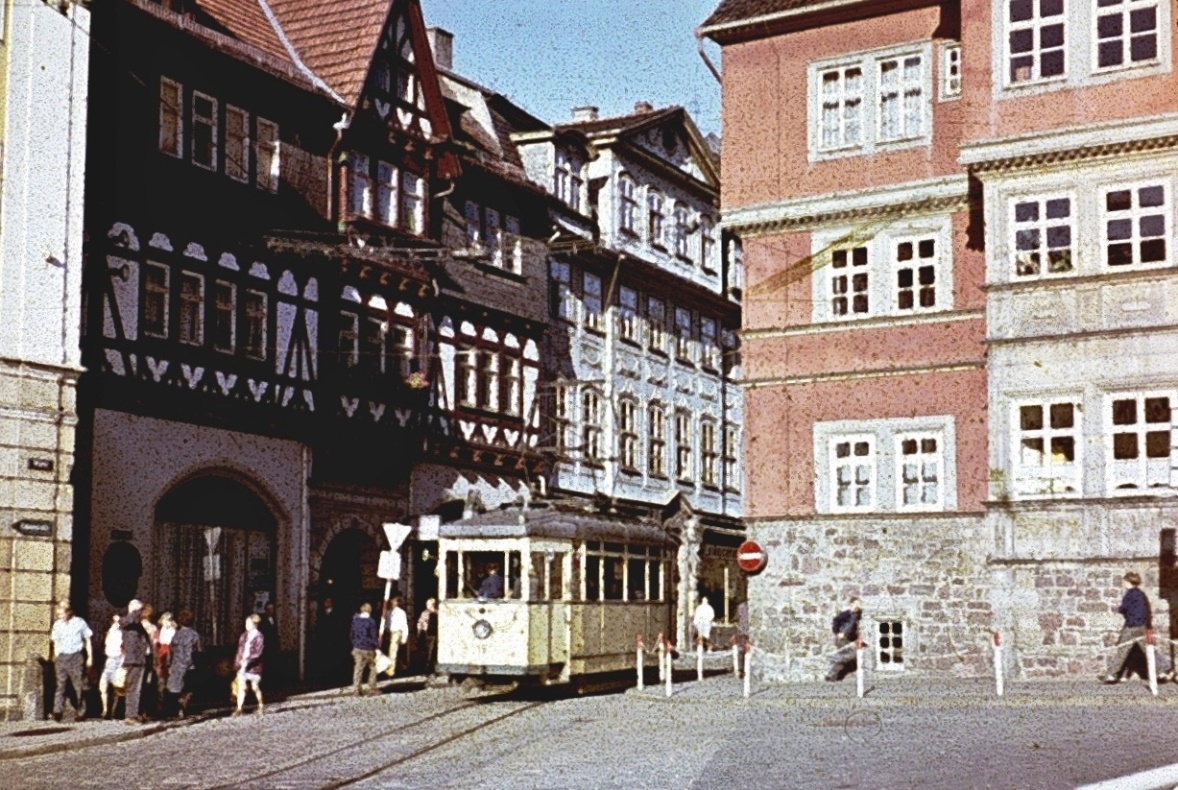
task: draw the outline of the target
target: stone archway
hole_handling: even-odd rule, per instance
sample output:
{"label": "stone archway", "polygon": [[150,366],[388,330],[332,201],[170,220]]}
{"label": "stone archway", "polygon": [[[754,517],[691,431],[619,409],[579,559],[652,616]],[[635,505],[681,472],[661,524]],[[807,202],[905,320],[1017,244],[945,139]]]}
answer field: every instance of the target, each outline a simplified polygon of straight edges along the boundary
{"label": "stone archway", "polygon": [[379,612],[383,590],[383,582],[378,578],[377,573],[381,544],[367,531],[358,527],[349,527],[337,531],[325,545],[317,571],[317,587],[320,607],[326,597],[331,597],[337,610],[350,614],[358,610],[360,604],[367,602],[372,604],[375,611]]}

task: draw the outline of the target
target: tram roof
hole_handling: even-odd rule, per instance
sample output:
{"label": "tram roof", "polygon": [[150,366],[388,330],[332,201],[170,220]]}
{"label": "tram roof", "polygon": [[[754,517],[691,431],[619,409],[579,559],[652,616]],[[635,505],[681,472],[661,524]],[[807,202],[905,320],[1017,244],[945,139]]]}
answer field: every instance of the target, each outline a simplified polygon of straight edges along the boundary
{"label": "tram roof", "polygon": [[578,510],[564,510],[542,507],[522,508],[514,507],[476,515],[459,521],[440,524],[438,536],[451,539],[468,538],[561,538],[565,539],[615,541],[636,544],[671,546],[678,543],[661,525],[653,522],[589,513]]}

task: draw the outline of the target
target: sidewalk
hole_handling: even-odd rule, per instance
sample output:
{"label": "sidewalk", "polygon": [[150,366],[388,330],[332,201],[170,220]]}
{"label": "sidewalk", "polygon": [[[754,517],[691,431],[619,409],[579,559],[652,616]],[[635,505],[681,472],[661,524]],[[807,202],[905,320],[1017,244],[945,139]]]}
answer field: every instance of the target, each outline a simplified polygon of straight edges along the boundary
{"label": "sidewalk", "polygon": [[[152,721],[136,725],[129,725],[120,720],[105,720],[92,718],[77,722],[67,718],[72,715],[67,707],[66,719],[61,722],[49,720],[0,721],[0,761],[21,759],[79,748],[136,740],[167,730],[184,727],[212,719],[226,717],[233,711],[229,704],[222,707],[210,708],[182,719],[166,721]],[[314,699],[332,699],[351,693],[351,686],[342,688],[318,689],[307,691],[293,690],[281,697],[280,701],[266,703],[266,711],[281,711],[284,707]],[[399,676],[378,682],[381,694],[407,687],[424,686],[427,680],[424,676]]]}

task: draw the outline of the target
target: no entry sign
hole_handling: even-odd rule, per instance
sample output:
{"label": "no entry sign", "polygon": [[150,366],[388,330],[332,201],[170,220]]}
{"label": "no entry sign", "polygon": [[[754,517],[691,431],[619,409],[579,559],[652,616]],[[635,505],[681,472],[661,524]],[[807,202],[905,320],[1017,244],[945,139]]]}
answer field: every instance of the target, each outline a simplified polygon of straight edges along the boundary
{"label": "no entry sign", "polygon": [[765,565],[767,557],[761,546],[757,542],[747,541],[740,545],[737,551],[737,562],[740,568],[746,572],[752,573],[761,570]]}

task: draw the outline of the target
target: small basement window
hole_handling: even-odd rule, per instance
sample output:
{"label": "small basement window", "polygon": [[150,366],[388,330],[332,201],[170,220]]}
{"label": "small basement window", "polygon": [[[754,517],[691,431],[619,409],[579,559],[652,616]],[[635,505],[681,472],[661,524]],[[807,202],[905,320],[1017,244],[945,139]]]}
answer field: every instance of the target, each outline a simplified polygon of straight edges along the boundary
{"label": "small basement window", "polygon": [[882,671],[902,671],[904,659],[904,626],[902,620],[880,620],[877,627],[878,635],[876,650],[876,668]]}

